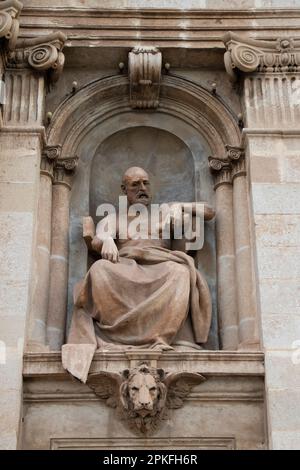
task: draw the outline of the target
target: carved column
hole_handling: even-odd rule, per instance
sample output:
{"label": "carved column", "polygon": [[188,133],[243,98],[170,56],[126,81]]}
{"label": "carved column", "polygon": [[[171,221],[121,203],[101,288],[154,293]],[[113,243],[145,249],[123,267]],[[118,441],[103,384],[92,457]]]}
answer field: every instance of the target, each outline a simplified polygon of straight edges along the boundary
{"label": "carved column", "polygon": [[31,313],[29,322],[27,348],[28,351],[41,351],[46,349],[46,332],[49,294],[50,266],[51,232],[52,206],[52,192],[53,168],[60,152],[60,146],[51,146],[44,149],[41,160],[39,197],[38,206],[36,245],[36,255],[33,273],[33,288]]}
{"label": "carved column", "polygon": [[209,158],[209,166],[215,178],[216,204],[216,224],[217,246],[217,265],[218,287],[218,310],[222,348],[226,350],[236,350],[238,346],[238,324],[236,298],[235,252],[234,247],[233,212],[232,178],[230,162],[221,160],[214,158]]}
{"label": "carved column", "polygon": [[[279,442],[282,449],[299,448],[300,442],[299,433],[294,432],[291,440],[290,433],[291,425],[281,416],[289,416],[291,404],[299,400],[299,392],[295,384],[298,365],[291,359],[296,350],[298,319],[298,300],[299,272],[294,266],[299,266],[299,256],[300,244],[296,237],[290,237],[292,226],[293,234],[300,230],[299,205],[300,178],[297,170],[299,163],[300,131],[300,38],[291,38],[287,36],[261,41],[228,33],[224,39],[226,49],[225,60],[226,69],[234,80],[239,80],[239,88],[242,100],[245,126],[243,134],[247,160],[247,188],[245,182],[243,159],[235,164],[236,218],[243,217],[246,212],[245,201],[240,201],[240,194],[246,192],[250,201],[253,242],[255,246],[255,259],[257,290],[259,296],[260,320],[259,324],[265,357],[265,374],[269,445],[275,449]],[[293,413],[293,430],[300,430],[300,417]],[[241,246],[248,243],[241,231],[237,236]],[[247,248],[242,255],[247,257],[246,264],[250,262]],[[248,224],[248,220],[244,219],[241,226]]]}
{"label": "carved column", "polygon": [[51,246],[50,269],[50,280],[49,305],[47,327],[47,341],[51,350],[59,350],[64,342],[65,329],[66,323],[67,301],[68,264],[69,244],[69,207],[71,183],[78,160],[76,156],[57,161],[54,171],[52,207],[52,227]]}
{"label": "carved column", "polygon": [[253,278],[252,253],[250,233],[248,190],[246,177],[245,158],[244,151],[238,148],[227,146],[227,151],[228,159],[232,164],[233,198],[234,228],[236,266],[239,333],[239,348],[254,349],[258,348],[258,343],[256,323],[257,322],[256,311],[255,287]]}
{"label": "carved column", "polygon": [[[22,396],[22,380],[23,344],[29,339],[34,345],[39,347],[45,343],[45,296],[42,285],[47,277],[47,257],[42,259],[42,252],[37,245],[46,249],[49,244],[49,233],[41,233],[41,229],[49,230],[49,205],[51,177],[45,175],[50,169],[42,156],[45,141],[44,112],[45,94],[51,80],[57,78],[56,71],[60,71],[63,60],[62,50],[66,37],[59,33],[23,40],[18,39],[18,16],[23,4],[16,0],[0,1],[0,45],[1,49],[0,66],[0,93],[5,97],[1,100],[0,135],[1,163],[2,177],[0,183],[0,224],[4,231],[4,235],[0,240],[1,264],[1,300],[4,306],[0,313],[1,341],[5,342],[7,350],[6,364],[2,366],[2,372],[7,378],[2,385],[3,416],[0,425],[0,447],[16,448],[20,425],[20,419]],[[38,220],[44,216],[42,226],[38,226]],[[48,47],[53,51],[49,56],[46,51]],[[40,177],[40,166],[45,174]]]}

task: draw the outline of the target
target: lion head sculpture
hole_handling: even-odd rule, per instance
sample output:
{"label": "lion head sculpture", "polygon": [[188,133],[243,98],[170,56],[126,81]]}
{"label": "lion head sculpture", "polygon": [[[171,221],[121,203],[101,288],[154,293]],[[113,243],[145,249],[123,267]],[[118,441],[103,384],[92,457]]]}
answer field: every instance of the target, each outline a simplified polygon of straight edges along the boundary
{"label": "lion head sculpture", "polygon": [[206,379],[198,373],[180,372],[182,373],[166,373],[161,369],[153,368],[144,363],[135,368],[124,370],[121,374],[106,372],[101,372],[90,375],[87,381],[87,385],[93,390],[95,394],[101,398],[106,400],[107,405],[118,409],[121,414],[122,418],[126,420],[130,428],[143,434],[149,434],[156,429],[160,421],[166,417],[167,410],[171,408],[179,408],[183,405],[183,401],[187,396],[193,386],[200,383]]}

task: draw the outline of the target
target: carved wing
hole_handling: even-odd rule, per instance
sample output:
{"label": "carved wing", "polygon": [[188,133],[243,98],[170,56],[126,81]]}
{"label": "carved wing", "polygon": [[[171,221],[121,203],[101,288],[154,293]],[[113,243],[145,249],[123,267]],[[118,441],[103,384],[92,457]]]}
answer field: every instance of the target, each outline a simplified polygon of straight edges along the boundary
{"label": "carved wing", "polygon": [[183,406],[184,399],[188,396],[194,386],[195,386],[206,380],[205,377],[198,373],[183,372],[179,373],[172,373],[168,374],[164,382],[167,388],[166,406],[171,409],[179,408]]}
{"label": "carved wing", "polygon": [[95,373],[89,375],[86,383],[93,391],[99,398],[106,400],[106,404],[112,408],[116,408],[118,403],[119,393],[119,389],[121,384],[123,380],[121,375],[117,373],[113,373],[103,371]]}

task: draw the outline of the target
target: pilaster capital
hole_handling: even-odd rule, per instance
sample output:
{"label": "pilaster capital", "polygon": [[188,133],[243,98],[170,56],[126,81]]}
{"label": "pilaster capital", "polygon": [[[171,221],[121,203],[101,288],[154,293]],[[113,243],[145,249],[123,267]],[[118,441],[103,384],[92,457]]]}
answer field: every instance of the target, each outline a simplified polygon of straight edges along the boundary
{"label": "pilaster capital", "polygon": [[150,108],[157,108],[159,104],[159,96],[161,79],[162,59],[162,53],[155,47],[146,47],[136,47],[129,52],[128,61],[130,88],[130,103],[133,108],[145,109]]}
{"label": "pilaster capital", "polygon": [[246,175],[245,158],[245,153],[243,148],[237,146],[225,145],[226,153],[224,158],[222,159],[215,157],[208,157],[208,165],[214,177],[215,181],[214,189],[223,184],[232,184],[233,179],[238,176]]}
{"label": "pilaster capital", "polygon": [[50,82],[56,82],[59,78],[63,69],[65,58],[62,50],[67,38],[62,32],[56,32],[36,38],[17,40],[15,50],[10,52],[8,56],[8,67],[17,69],[29,67],[41,73],[46,73]]}
{"label": "pilaster capital", "polygon": [[227,145],[225,147],[226,149],[228,162],[229,160],[231,164],[231,169],[232,179],[233,179],[238,176],[246,176],[245,155],[244,148]]}
{"label": "pilaster capital", "polygon": [[75,173],[78,163],[79,157],[75,156],[74,157],[66,157],[65,158],[56,160],[54,168],[54,178],[53,182],[54,186],[59,184],[64,185],[71,189],[73,177]]}
{"label": "pilaster capital", "polygon": [[7,46],[8,50],[13,50],[16,44],[17,39],[19,31],[19,16],[23,6],[21,2],[17,0],[5,0],[0,2],[0,38],[5,38],[7,41]]}
{"label": "pilaster capital", "polygon": [[224,58],[226,71],[233,80],[237,79],[237,70],[246,73],[256,72],[265,73],[292,72],[300,72],[300,38],[277,38],[272,41],[260,41],[249,38],[242,37],[232,32],[228,32],[223,39],[226,49]]}
{"label": "pilaster capital", "polygon": [[213,174],[215,183],[214,188],[215,189],[217,189],[220,185],[227,184],[232,184],[231,168],[231,164],[229,160],[224,160],[217,158],[213,157],[209,157],[208,160],[208,165],[212,174]]}
{"label": "pilaster capital", "polygon": [[50,177],[53,181],[54,168],[59,157],[61,152],[61,148],[60,144],[55,146],[45,146],[42,153],[40,172],[45,175]]}

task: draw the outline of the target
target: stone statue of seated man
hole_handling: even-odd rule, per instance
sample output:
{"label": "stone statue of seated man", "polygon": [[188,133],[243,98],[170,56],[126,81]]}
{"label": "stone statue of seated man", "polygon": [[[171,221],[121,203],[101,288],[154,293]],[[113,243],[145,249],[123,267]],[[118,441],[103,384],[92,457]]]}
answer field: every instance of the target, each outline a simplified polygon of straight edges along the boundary
{"label": "stone statue of seated man", "polygon": [[[153,240],[150,236],[145,239],[134,237],[126,229],[126,237],[120,238],[120,219],[110,233],[112,215],[106,215],[97,226],[96,235],[92,241],[92,248],[100,254],[102,258],[93,263],[84,279],[74,287],[74,310],[67,342],[63,347],[62,352],[63,366],[73,375],[85,383],[95,350],[121,350],[137,348],[145,349],[172,350],[178,338],[189,322],[194,347],[207,341],[211,320],[211,296],[205,279],[195,267],[193,258],[183,251],[172,250],[173,219],[170,225],[171,229],[169,240],[162,237],[163,223],[159,227],[159,237]],[[142,168],[132,167],[125,172],[121,186],[123,194],[127,196],[128,209],[135,204],[141,204],[146,208],[150,218],[151,196],[149,176]],[[214,211],[205,203],[204,208],[204,219],[208,220],[214,217]],[[182,207],[180,203],[176,203],[177,212],[173,211],[173,217],[182,216]],[[127,214],[127,227],[135,216]]]}

